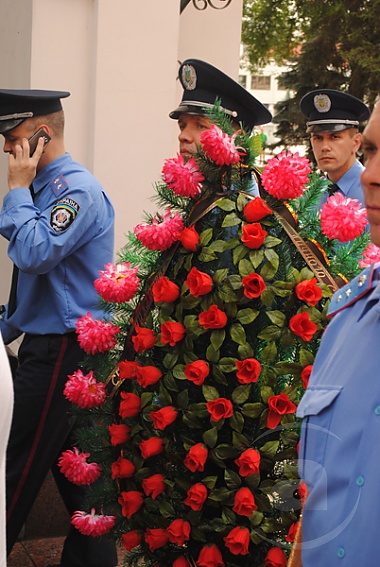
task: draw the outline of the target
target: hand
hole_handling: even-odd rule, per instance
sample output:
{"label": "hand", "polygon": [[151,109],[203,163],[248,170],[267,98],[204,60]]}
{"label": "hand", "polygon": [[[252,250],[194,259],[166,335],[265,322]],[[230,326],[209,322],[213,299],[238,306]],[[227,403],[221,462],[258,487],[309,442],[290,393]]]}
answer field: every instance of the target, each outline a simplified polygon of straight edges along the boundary
{"label": "hand", "polygon": [[8,154],[8,186],[10,191],[19,187],[30,187],[36,175],[36,169],[39,161],[44,149],[44,141],[43,137],[40,137],[35,151],[31,158],[29,155],[30,150],[27,138],[22,138],[22,145],[16,144],[13,153]]}

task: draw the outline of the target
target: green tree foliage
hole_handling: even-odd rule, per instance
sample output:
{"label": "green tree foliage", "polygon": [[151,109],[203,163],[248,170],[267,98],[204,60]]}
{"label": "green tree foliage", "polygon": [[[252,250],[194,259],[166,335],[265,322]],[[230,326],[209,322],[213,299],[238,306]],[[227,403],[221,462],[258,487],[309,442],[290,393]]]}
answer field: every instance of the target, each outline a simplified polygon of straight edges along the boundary
{"label": "green tree foliage", "polygon": [[250,65],[253,70],[258,68],[272,59],[281,64],[287,63],[290,69],[279,77],[280,85],[295,93],[293,97],[279,103],[276,107],[274,121],[278,124],[276,132],[284,146],[302,143],[308,138],[305,129],[305,122],[299,110],[299,101],[306,92],[318,88],[329,88],[340,89],[362,99],[372,108],[380,91],[380,54],[379,50],[380,18],[380,0],[319,0],[315,2],[305,2],[301,0],[245,0],[242,39]]}

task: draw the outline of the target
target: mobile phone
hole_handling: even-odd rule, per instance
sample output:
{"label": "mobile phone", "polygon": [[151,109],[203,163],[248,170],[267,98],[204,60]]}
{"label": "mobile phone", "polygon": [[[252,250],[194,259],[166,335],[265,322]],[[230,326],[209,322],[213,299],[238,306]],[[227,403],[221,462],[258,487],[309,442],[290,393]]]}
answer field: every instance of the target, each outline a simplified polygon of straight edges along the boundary
{"label": "mobile phone", "polygon": [[39,128],[28,140],[30,148],[30,158],[33,154],[37,146],[39,138],[42,137],[44,138],[44,145],[46,145],[50,140],[51,139],[49,135],[45,132],[43,128]]}

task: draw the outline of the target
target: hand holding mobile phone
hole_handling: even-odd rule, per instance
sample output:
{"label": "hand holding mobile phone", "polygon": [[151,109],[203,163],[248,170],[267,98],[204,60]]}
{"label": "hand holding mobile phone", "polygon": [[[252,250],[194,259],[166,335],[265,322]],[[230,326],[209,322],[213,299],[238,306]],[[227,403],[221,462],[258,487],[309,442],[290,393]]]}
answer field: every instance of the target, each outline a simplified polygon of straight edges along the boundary
{"label": "hand holding mobile phone", "polygon": [[50,140],[51,139],[49,135],[45,132],[43,128],[39,128],[28,140],[30,148],[30,157],[32,157],[33,153],[34,153],[40,137],[44,137],[44,145],[46,145]]}

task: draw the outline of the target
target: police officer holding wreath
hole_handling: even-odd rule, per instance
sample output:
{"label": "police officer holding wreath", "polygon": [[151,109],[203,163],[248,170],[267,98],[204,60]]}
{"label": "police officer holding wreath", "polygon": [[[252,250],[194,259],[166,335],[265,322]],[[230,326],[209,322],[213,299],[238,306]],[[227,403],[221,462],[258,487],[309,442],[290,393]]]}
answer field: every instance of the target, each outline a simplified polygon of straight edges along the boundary
{"label": "police officer holding wreath", "polygon": [[[62,395],[67,376],[78,370],[85,353],[80,349],[75,331],[76,320],[88,312],[95,318],[102,316],[93,282],[104,265],[113,261],[114,239],[114,211],[107,195],[97,179],[64,150],[64,114],[60,100],[69,96],[68,92],[33,90],[0,90],[0,132],[4,137],[3,151],[8,154],[8,192],[5,196],[0,214],[0,233],[8,242],[8,253],[15,266],[9,303],[3,310],[1,325],[4,342],[8,343],[18,335],[24,334],[19,350],[19,362],[14,379],[14,410],[7,456],[7,552],[11,551],[48,471],[52,467],[57,484],[70,515],[81,507],[84,494],[83,489],[65,481],[55,464],[63,449],[70,447],[69,401]],[[114,543],[84,536],[71,529],[63,547],[61,567],[113,567],[118,564]]]}

